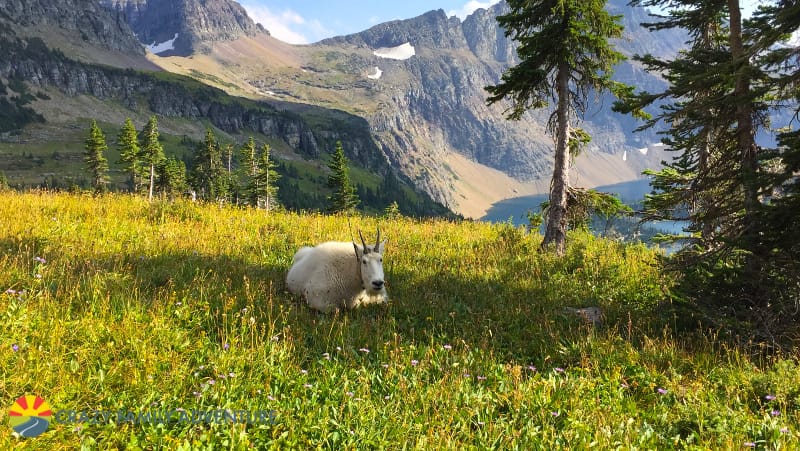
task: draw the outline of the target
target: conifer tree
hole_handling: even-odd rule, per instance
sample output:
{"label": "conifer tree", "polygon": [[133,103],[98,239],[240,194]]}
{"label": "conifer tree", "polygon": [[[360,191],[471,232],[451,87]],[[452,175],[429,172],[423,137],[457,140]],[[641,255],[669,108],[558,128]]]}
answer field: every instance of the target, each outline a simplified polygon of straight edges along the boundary
{"label": "conifer tree", "polygon": [[555,155],[545,235],[542,246],[554,245],[557,255],[565,252],[569,183],[570,147],[577,148],[576,143],[585,141],[588,135],[572,125],[576,116],[585,113],[590,92],[611,91],[619,95],[631,89],[611,80],[614,65],[622,60],[623,56],[612,48],[607,40],[621,37],[623,28],[619,23],[620,16],[611,16],[606,9],[606,0],[567,0],[553,1],[507,0],[511,12],[497,17],[498,24],[505,29],[505,35],[517,41],[520,63],[504,72],[500,83],[485,89],[491,94],[486,103],[492,104],[508,98],[511,102],[507,118],[518,121],[528,109],[545,108],[552,98],[557,106],[548,123],[548,129],[555,137]]}
{"label": "conifer tree", "polygon": [[672,268],[683,272],[679,291],[702,307],[711,307],[713,316],[724,310],[749,323],[744,329],[775,339],[773,325],[781,318],[797,318],[796,309],[800,296],[790,295],[800,283],[800,269],[790,266],[798,248],[794,228],[800,221],[789,212],[799,210],[792,185],[798,166],[793,157],[791,134],[778,135],[780,147],[774,150],[763,149],[756,145],[755,137],[758,130],[767,130],[765,122],[770,110],[793,96],[789,87],[798,85],[798,51],[781,44],[800,24],[800,8],[796,2],[778,1],[764,7],[750,20],[743,20],[739,2],[735,0],[694,2],[666,0],[641,0],[634,4],[664,11],[657,21],[646,25],[652,29],[679,28],[689,32],[691,47],[670,59],[660,59],[647,55],[635,57],[649,70],[663,74],[669,85],[663,93],[640,93],[614,107],[622,111],[632,111],[661,102],[659,112],[649,119],[645,127],[663,123],[669,127],[663,140],[677,155],[664,169],[652,172],[654,192],[645,200],[647,219],[687,220],[690,234],[680,238],[689,242],[670,261]]}
{"label": "conifer tree", "polygon": [[85,141],[85,161],[90,172],[91,178],[91,185],[96,193],[107,191],[109,182],[108,171],[109,168],[107,160],[104,154],[108,149],[104,134],[97,124],[95,119],[93,120],[90,127],[89,134]]}
{"label": "conifer tree", "polygon": [[226,201],[229,191],[229,187],[222,159],[222,151],[211,128],[207,128],[205,138],[198,147],[194,159],[194,168],[192,180],[192,185],[198,192],[201,199],[212,201],[222,202]]}
{"label": "conifer tree", "polygon": [[243,145],[239,152],[240,166],[240,177],[242,181],[242,185],[240,190],[242,194],[242,199],[245,204],[258,207],[258,199],[257,194],[258,190],[257,177],[259,168],[258,161],[258,154],[254,138],[251,136]]}
{"label": "conifer tree", "polygon": [[240,150],[241,168],[244,185],[242,190],[244,199],[247,204],[270,211],[280,208],[280,203],[277,198],[277,183],[280,177],[276,170],[277,165],[271,158],[271,147],[267,144],[263,144],[259,153],[254,140],[251,136]]}
{"label": "conifer tree", "polygon": [[262,145],[261,153],[259,157],[258,170],[256,177],[257,187],[256,192],[259,208],[263,208],[268,211],[276,210],[281,208],[277,195],[278,190],[277,183],[280,177],[276,170],[276,165],[271,156],[271,147],[266,143]]}
{"label": "conifer tree", "polygon": [[168,157],[163,160],[157,169],[158,175],[156,185],[159,191],[163,193],[170,198],[174,198],[179,196],[187,191],[188,187],[186,169],[184,162],[174,157]]}
{"label": "conifer tree", "polygon": [[163,152],[163,148],[159,140],[159,134],[156,115],[152,115],[142,131],[142,137],[143,141],[141,150],[142,160],[144,164],[148,167],[149,179],[148,199],[152,202],[156,181],[156,168],[161,164],[165,157]]}
{"label": "conifer tree", "polygon": [[738,247],[751,255],[758,252],[756,217],[761,206],[758,168],[759,150],[754,138],[768,107],[766,100],[771,89],[762,67],[757,66],[755,35],[744,30],[738,1],[695,2],[664,0],[634,1],[639,6],[659,8],[666,12],[658,21],[646,25],[652,29],[685,28],[691,37],[690,47],[667,61],[648,55],[635,57],[649,70],[665,75],[670,85],[661,93],[640,93],[615,106],[619,111],[634,111],[662,101],[660,111],[647,121],[645,128],[662,123],[669,126],[662,141],[678,155],[660,171],[651,171],[655,192],[645,200],[646,218],[653,220],[686,220],[692,236],[672,237],[692,242],[679,255],[687,266],[699,260],[712,261]]}
{"label": "conifer tree", "polygon": [[131,118],[126,118],[117,138],[117,149],[120,155],[120,161],[123,165],[123,170],[129,177],[129,187],[132,192],[139,192],[142,186],[143,178],[142,171],[141,150],[139,145],[137,132]]}
{"label": "conifer tree", "polygon": [[348,213],[353,211],[360,202],[355,192],[355,188],[350,180],[349,175],[348,161],[344,153],[341,142],[337,140],[336,149],[328,166],[332,172],[328,178],[328,186],[334,191],[328,198],[328,210],[335,213],[338,212]]}

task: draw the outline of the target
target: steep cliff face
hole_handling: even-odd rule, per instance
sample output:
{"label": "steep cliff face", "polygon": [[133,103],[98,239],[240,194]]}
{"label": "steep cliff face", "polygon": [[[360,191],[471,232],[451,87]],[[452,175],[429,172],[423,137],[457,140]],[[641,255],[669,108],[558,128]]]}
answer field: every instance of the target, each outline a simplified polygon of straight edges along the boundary
{"label": "steep cliff face", "polygon": [[64,37],[80,44],[113,51],[129,55],[143,57],[145,52],[142,46],[133,34],[123,17],[117,15],[100,6],[96,0],[4,0],[0,6],[0,20],[10,31],[20,35],[38,35],[54,48],[62,48],[71,42],[64,42]]}
{"label": "steep cliff face", "polygon": [[100,0],[103,6],[122,15],[134,30],[139,39],[156,53],[163,56],[172,55],[188,55],[203,48],[203,44],[212,42],[233,40],[241,36],[251,36],[259,32],[266,32],[251,20],[244,9],[237,2],[226,0]]}
{"label": "steep cliff face", "polygon": [[[462,21],[441,11],[432,11],[414,19],[384,23],[357,34],[325,40],[317,44],[321,54],[335,47],[344,55],[355,72],[370,73],[372,65],[380,70],[381,76],[375,79],[370,95],[381,96],[380,108],[366,115],[389,159],[439,200],[454,206],[459,195],[454,188],[459,175],[445,164],[447,154],[454,152],[480,164],[500,170],[519,180],[531,181],[549,178],[551,170],[552,139],[545,130],[550,110],[531,111],[520,121],[506,121],[503,104],[487,107],[485,86],[498,83],[504,71],[517,63],[516,46],[497,25],[496,17],[509,11],[507,4],[502,2],[488,9],[480,9]],[[620,179],[638,173],[645,165],[632,151],[657,142],[656,132],[632,133],[638,125],[633,119],[610,113],[611,98],[605,95],[592,105],[579,125],[590,133],[593,139],[586,158],[599,154],[619,156]],[[644,37],[639,22],[647,20],[646,12],[615,3],[610,6],[613,11],[625,13],[628,36],[616,44],[627,54],[651,52],[660,54],[676,50],[676,41],[667,39],[668,44],[649,44],[654,36]],[[628,61],[617,67],[617,79],[642,88],[654,89],[662,82]],[[406,59],[394,60],[374,55],[365,59],[363,49],[392,48],[406,44],[413,47],[414,55]]]}
{"label": "steep cliff face", "polygon": [[[496,175],[540,189],[549,179],[552,166],[552,138],[545,130],[550,111],[532,111],[518,121],[506,121],[503,104],[487,106],[485,86],[497,84],[505,70],[518,63],[514,44],[497,25],[496,16],[509,10],[504,2],[476,12],[462,21],[438,9],[409,20],[387,22],[356,34],[329,39],[310,46],[293,46],[276,41],[251,20],[237,3],[230,0],[99,0],[105,7],[105,19],[91,29],[100,30],[85,39],[102,42],[102,38],[117,28],[121,37],[105,44],[108,48],[131,39],[128,21],[142,42],[161,55],[192,55],[186,58],[152,58],[161,65],[223,88],[257,97],[285,113],[273,115],[228,106],[159,89],[153,80],[111,78],[61,62],[47,65],[6,58],[4,71],[73,93],[107,96],[132,108],[144,104],[155,112],[182,117],[207,117],[223,130],[250,129],[279,137],[309,157],[333,148],[333,143],[341,138],[349,158],[364,167],[377,168],[389,163],[434,198],[457,210],[473,200],[465,195],[465,179],[474,193],[488,192],[498,185]],[[589,110],[580,126],[592,135],[593,141],[578,162],[579,183],[607,184],[638,177],[643,168],[659,160],[644,151],[659,139],[654,133],[632,134],[637,125],[632,119],[609,112],[612,99],[603,95]],[[673,52],[684,39],[674,36],[653,36],[637,24],[648,19],[644,10],[628,8],[623,0],[613,0],[608,8],[625,15],[626,35],[617,45],[624,54]],[[0,20],[50,24],[56,11],[98,7],[94,0],[57,0],[53,2],[12,0],[0,6]],[[656,92],[661,81],[628,61],[618,66],[616,79]],[[485,198],[488,203],[515,195],[516,185]],[[307,122],[287,119],[303,117],[316,107],[312,122],[322,122],[324,127],[309,127]],[[88,28],[77,15],[62,25],[68,29]],[[37,14],[48,19],[32,19]]]}

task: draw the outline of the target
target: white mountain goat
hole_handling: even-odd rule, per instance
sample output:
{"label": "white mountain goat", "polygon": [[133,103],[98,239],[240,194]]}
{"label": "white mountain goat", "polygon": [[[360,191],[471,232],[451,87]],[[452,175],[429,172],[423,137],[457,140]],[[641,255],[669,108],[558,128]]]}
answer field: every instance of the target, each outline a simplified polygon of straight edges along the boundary
{"label": "white mountain goat", "polygon": [[287,286],[291,293],[302,295],[310,307],[325,313],[345,308],[349,309],[368,304],[389,302],[385,284],[382,258],[385,248],[386,241],[380,242],[380,230],[378,229],[375,245],[366,245],[360,231],[361,245],[351,242],[326,242],[313,247],[303,247],[295,253],[293,263],[287,274]]}

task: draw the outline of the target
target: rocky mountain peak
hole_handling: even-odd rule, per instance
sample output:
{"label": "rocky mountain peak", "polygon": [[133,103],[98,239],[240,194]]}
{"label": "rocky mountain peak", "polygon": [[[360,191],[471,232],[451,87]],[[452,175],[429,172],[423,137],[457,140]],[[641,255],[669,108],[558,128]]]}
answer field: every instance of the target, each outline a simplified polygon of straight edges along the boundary
{"label": "rocky mountain peak", "polygon": [[153,52],[163,56],[176,55],[185,56],[202,49],[204,43],[233,40],[241,36],[252,36],[259,32],[267,32],[249,17],[243,7],[233,0],[100,0],[102,5],[121,14],[134,31],[141,42],[148,46]]}
{"label": "rocky mountain peak", "polygon": [[47,40],[53,40],[52,46],[61,48],[68,43],[59,40],[64,36],[54,37],[54,32],[65,33],[75,38],[78,43],[84,45],[88,44],[109,50],[131,55],[144,55],[144,51],[123,18],[101,7],[96,0],[3,0],[0,4],[0,22],[7,22],[8,26],[19,31],[24,35],[41,35]]}

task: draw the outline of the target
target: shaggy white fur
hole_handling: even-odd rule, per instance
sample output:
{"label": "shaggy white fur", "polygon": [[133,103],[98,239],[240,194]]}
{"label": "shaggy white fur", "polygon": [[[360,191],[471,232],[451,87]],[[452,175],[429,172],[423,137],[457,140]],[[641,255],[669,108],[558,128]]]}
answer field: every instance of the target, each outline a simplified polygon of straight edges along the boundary
{"label": "shaggy white fur", "polygon": [[362,239],[362,246],[352,242],[326,242],[313,247],[304,247],[298,250],[293,259],[293,263],[287,274],[287,287],[292,293],[302,295],[310,307],[325,313],[344,308],[350,309],[367,304],[388,302],[388,296],[385,285],[382,260],[386,241],[380,242],[373,246],[364,244]]}

